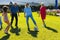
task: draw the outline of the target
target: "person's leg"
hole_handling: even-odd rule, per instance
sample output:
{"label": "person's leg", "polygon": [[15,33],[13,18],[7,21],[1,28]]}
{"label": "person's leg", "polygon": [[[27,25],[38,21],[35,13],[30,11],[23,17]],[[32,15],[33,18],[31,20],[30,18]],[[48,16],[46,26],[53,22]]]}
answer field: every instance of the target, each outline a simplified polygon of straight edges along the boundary
{"label": "person's leg", "polygon": [[2,28],[2,22],[1,24],[1,30]]}
{"label": "person's leg", "polygon": [[34,16],[30,16],[32,20],[35,25],[34,27],[34,31],[38,31],[38,27],[33,17]]}
{"label": "person's leg", "polygon": [[43,22],[43,26],[46,27],[46,25],[44,20],[46,19],[46,14],[42,15],[44,14],[41,14],[42,22]]}
{"label": "person's leg", "polygon": [[0,21],[0,30],[2,29],[2,25],[1,27],[2,23]]}
{"label": "person's leg", "polygon": [[27,15],[26,19],[27,27],[28,27],[28,31],[30,31],[29,24],[28,20],[29,22],[29,17]]}
{"label": "person's leg", "polygon": [[1,23],[0,25],[0,30],[1,28]]}
{"label": "person's leg", "polygon": [[8,33],[8,31],[10,27],[11,24],[10,24],[8,20],[4,22],[8,24],[8,25],[5,30],[5,31],[3,32]]}
{"label": "person's leg", "polygon": [[14,19],[14,15],[12,13],[11,18],[11,26],[12,28],[12,24]]}
{"label": "person's leg", "polygon": [[18,17],[16,13],[15,16],[16,22],[15,26],[17,27],[18,23]]}
{"label": "person's leg", "polygon": [[30,17],[35,25],[36,27],[37,25],[33,17],[34,16],[30,16]]}
{"label": "person's leg", "polygon": [[46,28],[46,25],[44,19],[42,19],[43,24]]}
{"label": "person's leg", "polygon": [[1,30],[2,28],[2,21],[1,23]]}
{"label": "person's leg", "polygon": [[2,22],[0,18],[0,31],[2,28]]}

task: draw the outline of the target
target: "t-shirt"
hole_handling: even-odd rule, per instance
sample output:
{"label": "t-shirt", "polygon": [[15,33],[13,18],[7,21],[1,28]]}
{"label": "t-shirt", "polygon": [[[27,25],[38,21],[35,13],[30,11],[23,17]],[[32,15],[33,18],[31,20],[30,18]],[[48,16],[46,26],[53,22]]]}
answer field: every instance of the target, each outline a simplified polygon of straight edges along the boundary
{"label": "t-shirt", "polygon": [[40,13],[44,15],[45,13],[46,15],[46,7],[45,6],[41,6],[40,9]]}
{"label": "t-shirt", "polygon": [[26,7],[25,6],[24,11],[27,17],[28,16],[32,15],[32,12],[30,7]]}
{"label": "t-shirt", "polygon": [[18,6],[13,6],[15,5],[11,6],[10,7],[11,14],[12,13],[14,14],[17,13],[19,9]]}

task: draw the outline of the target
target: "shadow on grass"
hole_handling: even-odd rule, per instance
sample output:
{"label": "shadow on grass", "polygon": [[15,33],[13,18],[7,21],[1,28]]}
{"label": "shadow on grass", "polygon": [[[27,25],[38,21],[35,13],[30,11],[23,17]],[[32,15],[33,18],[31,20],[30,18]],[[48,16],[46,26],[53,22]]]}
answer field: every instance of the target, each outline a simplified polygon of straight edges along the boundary
{"label": "shadow on grass", "polygon": [[17,35],[21,35],[18,33],[22,30],[17,27],[15,28],[12,27],[10,31],[11,33],[15,33]]}
{"label": "shadow on grass", "polygon": [[0,40],[8,40],[10,36],[10,34],[6,34],[8,35],[3,36]]}
{"label": "shadow on grass", "polygon": [[30,34],[34,37],[37,37],[38,32],[37,31],[33,31],[31,30],[27,33]]}
{"label": "shadow on grass", "polygon": [[49,27],[45,25],[44,27],[49,30],[53,31],[53,32],[57,33],[59,32],[55,29]]}

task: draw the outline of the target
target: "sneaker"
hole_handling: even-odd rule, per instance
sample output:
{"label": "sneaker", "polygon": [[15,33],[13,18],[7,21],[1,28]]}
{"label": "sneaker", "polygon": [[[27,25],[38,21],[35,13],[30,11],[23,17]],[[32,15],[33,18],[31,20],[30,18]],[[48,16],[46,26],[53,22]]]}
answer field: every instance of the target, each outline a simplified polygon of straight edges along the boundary
{"label": "sneaker", "polygon": [[37,31],[38,33],[38,28],[36,27],[34,27],[34,31]]}
{"label": "sneaker", "polygon": [[16,27],[18,26],[16,25],[15,25]]}

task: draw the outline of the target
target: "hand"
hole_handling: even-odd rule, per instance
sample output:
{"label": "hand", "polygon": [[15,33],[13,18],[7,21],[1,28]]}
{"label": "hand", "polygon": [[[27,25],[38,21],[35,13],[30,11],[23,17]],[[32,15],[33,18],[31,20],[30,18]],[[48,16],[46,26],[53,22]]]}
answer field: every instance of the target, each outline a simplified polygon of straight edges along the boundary
{"label": "hand", "polygon": [[26,15],[23,16],[26,17]]}
{"label": "hand", "polygon": [[12,15],[12,13],[9,14]]}
{"label": "hand", "polygon": [[18,16],[20,16],[19,13]]}
{"label": "hand", "polygon": [[19,14],[18,12],[18,16],[21,16]]}

